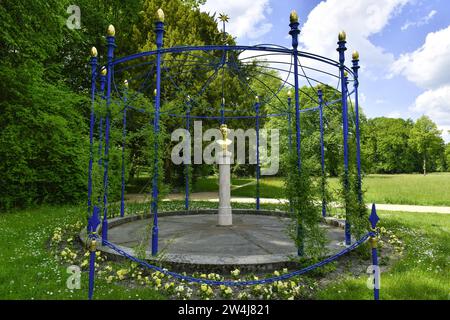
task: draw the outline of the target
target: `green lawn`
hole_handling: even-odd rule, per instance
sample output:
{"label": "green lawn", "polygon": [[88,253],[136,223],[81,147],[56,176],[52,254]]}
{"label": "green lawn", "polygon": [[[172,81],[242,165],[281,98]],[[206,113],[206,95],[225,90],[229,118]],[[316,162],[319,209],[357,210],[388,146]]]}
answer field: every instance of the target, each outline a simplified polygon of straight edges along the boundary
{"label": "green lawn", "polygon": [[[450,267],[449,263],[450,249],[450,216],[439,214],[423,214],[399,212],[394,213],[380,212],[380,225],[393,232],[403,243],[404,248],[402,258],[394,263],[390,270],[382,274],[381,278],[380,299],[435,299],[446,300],[450,298]],[[350,277],[319,292],[317,297],[321,299],[371,299],[371,293],[365,285],[368,276],[364,276],[357,279]],[[381,255],[380,264],[385,262]]]}
{"label": "green lawn", "polygon": [[[83,271],[81,281],[81,290],[69,290],[66,286],[66,281],[69,275],[66,271],[66,266],[61,265],[54,257],[49,247],[49,241],[55,228],[85,220],[85,211],[75,207],[43,207],[31,210],[0,214],[0,299],[86,299],[88,282],[87,273]],[[164,296],[151,289],[131,289],[121,285],[107,284],[103,279],[96,279],[95,288],[95,298],[100,299],[160,299]]]}
{"label": "green lawn", "polygon": [[[284,198],[284,189],[283,191],[284,181],[279,178],[265,178],[261,180],[260,196],[266,198]],[[255,197],[256,187],[256,180],[252,178],[232,178],[231,192],[232,196],[249,197]],[[194,185],[193,192],[214,192],[218,191],[218,177],[207,177],[198,179]]]}
{"label": "green lawn", "polygon": [[[50,245],[50,240],[56,227],[69,226],[75,235],[85,219],[84,208],[68,206],[47,207],[0,214],[0,299],[85,299],[87,294],[87,271],[82,272],[81,290],[67,290],[66,285],[67,274],[66,267],[70,264],[58,262]],[[385,299],[447,299],[450,289],[449,257],[450,253],[450,216],[441,214],[395,213],[381,212],[381,225],[394,233],[402,241],[403,251],[402,259],[394,262],[392,268],[382,275],[381,297]],[[95,299],[166,299],[165,294],[147,285],[139,286],[131,285],[127,282],[107,282],[105,277],[96,277],[95,292]],[[350,275],[342,280],[330,282],[324,290],[316,292],[313,298],[326,299],[371,299],[371,292],[365,287],[366,278],[364,274],[359,278]],[[161,210],[181,209],[183,201],[163,202]],[[107,265],[114,265],[115,270],[124,267],[129,267],[126,262],[108,262]],[[205,202],[195,202],[192,207],[203,207],[213,205]],[[276,209],[277,205],[263,205],[263,208]],[[383,265],[386,261],[382,251],[380,261]],[[253,205],[241,204],[242,207],[252,207]]]}
{"label": "green lawn", "polygon": [[[364,186],[366,193],[365,198],[367,202],[398,204],[423,205],[450,206],[450,173],[433,173],[425,176],[418,174],[378,175],[370,175],[364,178]],[[283,189],[283,182],[282,178],[265,177],[261,179],[260,196],[270,198],[284,198]],[[255,181],[252,177],[248,179],[233,179],[232,184],[232,196],[255,197]],[[218,191],[217,177],[206,177],[198,180],[194,187],[194,191]],[[339,182],[337,178],[333,178],[329,179],[330,188],[336,190],[339,186]],[[239,188],[239,185],[252,182],[252,184]]]}

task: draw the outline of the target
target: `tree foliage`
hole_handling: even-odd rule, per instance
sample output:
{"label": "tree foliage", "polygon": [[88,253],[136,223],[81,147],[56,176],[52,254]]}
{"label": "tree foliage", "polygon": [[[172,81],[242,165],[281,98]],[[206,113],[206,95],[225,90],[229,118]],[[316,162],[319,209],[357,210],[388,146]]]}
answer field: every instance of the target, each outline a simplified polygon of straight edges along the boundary
{"label": "tree foliage", "polygon": [[421,116],[415,123],[410,133],[409,142],[413,151],[417,152],[418,158],[422,160],[423,172],[425,175],[428,169],[436,170],[440,165],[442,169],[442,163],[444,148],[444,142],[441,137],[441,132],[433,121],[426,116]]}
{"label": "tree foliage", "polygon": [[[17,0],[4,0],[0,6],[0,88],[2,116],[0,120],[0,148],[2,180],[0,208],[21,207],[43,202],[56,203],[83,201],[86,193],[88,153],[88,128],[90,104],[88,100],[90,87],[89,51],[92,45],[98,47],[100,64],[105,62],[105,34],[108,25],[112,23],[116,28],[117,55],[122,56],[136,52],[148,44],[147,37],[142,37],[139,42],[134,35],[143,18],[153,16],[158,6],[164,7],[169,21],[169,31],[179,39],[193,41],[198,37],[205,43],[219,37],[214,18],[199,12],[198,8],[202,1],[154,1],[132,0],[126,2],[105,0],[97,1],[81,0],[77,2],[81,12],[81,29],[70,30],[65,23],[70,14],[66,11],[71,2],[67,0],[33,1]],[[110,193],[114,198],[120,178],[120,152],[121,136],[120,115],[115,113],[112,120],[110,159]],[[144,138],[149,131],[145,129],[130,132],[130,145],[138,145],[143,141],[151,143],[151,139]],[[151,158],[142,147],[128,152],[129,158],[138,160]],[[137,118],[135,125],[149,122],[149,118]],[[101,181],[102,174],[94,166],[94,175]],[[149,23],[147,31],[151,33],[154,25]],[[171,30],[177,20],[179,25]],[[174,44],[169,37],[167,44]]]}
{"label": "tree foliage", "polygon": [[441,171],[445,170],[444,143],[440,132],[432,121],[427,117],[423,116],[416,121],[381,117],[368,120],[363,126],[362,149],[363,158],[367,173],[402,173],[423,172],[425,163],[427,171]]}

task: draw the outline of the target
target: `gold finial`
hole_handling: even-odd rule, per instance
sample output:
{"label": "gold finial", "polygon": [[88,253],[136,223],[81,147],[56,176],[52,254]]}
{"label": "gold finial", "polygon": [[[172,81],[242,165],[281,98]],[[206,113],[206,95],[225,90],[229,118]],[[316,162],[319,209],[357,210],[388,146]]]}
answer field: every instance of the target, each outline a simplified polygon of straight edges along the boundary
{"label": "gold finial", "polygon": [[153,93],[156,98],[157,93],[157,89],[155,88]]}
{"label": "gold finial", "polygon": [[291,23],[295,23],[299,21],[298,15],[296,11],[297,10],[292,10],[290,14],[290,21]]}
{"label": "gold finial", "polygon": [[102,76],[106,76],[107,74],[107,70],[105,66],[104,65],[101,69],[101,74]]}
{"label": "gold finial", "polygon": [[258,104],[259,101],[259,96],[255,96],[255,99]]}
{"label": "gold finial", "polygon": [[127,89],[129,85],[128,80],[125,79],[124,81],[124,85]]}
{"label": "gold finial", "polygon": [[115,36],[115,28],[112,24],[108,26],[107,32],[108,36],[113,37]]}
{"label": "gold finial", "polygon": [[355,60],[359,60],[359,52],[355,50],[352,55],[352,59]]}
{"label": "gold finial", "polygon": [[165,15],[162,9],[160,8],[159,8],[156,13],[156,18],[158,22],[164,22],[165,18]]}
{"label": "gold finial", "polygon": [[292,96],[292,91],[289,89],[287,93],[288,98],[291,98]]}
{"label": "gold finial", "polygon": [[344,71],[344,77],[347,78],[348,78],[348,72],[346,71]]}
{"label": "gold finial", "polygon": [[346,41],[346,35],[345,31],[341,31],[338,36],[339,41]]}
{"label": "gold finial", "polygon": [[91,55],[92,57],[96,57],[98,56],[98,52],[96,48],[96,47],[93,46],[91,49]]}
{"label": "gold finial", "polygon": [[373,248],[377,248],[378,239],[375,237],[370,237],[369,240],[370,246]]}
{"label": "gold finial", "polygon": [[89,251],[94,252],[95,252],[97,247],[97,243],[95,239],[91,239],[88,243],[88,247]]}

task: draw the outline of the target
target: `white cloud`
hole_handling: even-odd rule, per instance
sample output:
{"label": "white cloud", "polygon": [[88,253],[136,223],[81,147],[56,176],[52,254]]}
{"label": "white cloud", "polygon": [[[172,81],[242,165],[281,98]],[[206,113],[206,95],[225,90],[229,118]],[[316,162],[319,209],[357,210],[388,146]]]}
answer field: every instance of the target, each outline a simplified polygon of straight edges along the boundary
{"label": "white cloud", "polygon": [[422,47],[411,53],[402,54],[398,60],[392,66],[392,70],[394,74],[402,74],[409,80],[419,86],[428,89],[435,88],[450,83],[450,56],[450,25],[447,28],[434,32],[428,34]]}
{"label": "white cloud", "polygon": [[[396,15],[409,0],[328,0],[320,3],[311,11],[303,27],[300,39],[303,44],[304,48],[308,51],[329,57],[333,57],[337,58],[336,48],[337,38],[339,31],[345,30],[347,34],[347,44],[350,54],[354,50],[359,50],[362,63],[362,73],[373,78],[377,78],[377,75],[387,72],[387,68],[394,60],[394,56],[382,48],[375,45],[370,41],[370,36],[381,32],[387,25],[392,17]],[[349,57],[349,53],[347,53],[347,60]]]}
{"label": "white cloud", "polygon": [[224,13],[228,15],[230,19],[226,26],[226,30],[232,35],[240,39],[246,38],[252,40],[260,38],[272,30],[272,25],[266,17],[271,14],[272,10],[269,4],[269,0],[208,0],[205,5],[202,5],[200,9],[205,12],[215,13]]}
{"label": "white cloud", "polygon": [[448,84],[435,89],[427,90],[416,98],[412,111],[427,115],[431,118],[437,121],[440,126],[445,126],[450,127],[450,84]]}
{"label": "white cloud", "polygon": [[410,110],[416,113],[428,115],[436,123],[443,132],[444,139],[450,141],[450,134],[447,132],[450,128],[450,71],[450,40],[450,25],[447,28],[434,32],[428,34],[423,45],[413,52],[402,54],[396,62],[392,66],[392,70],[393,74],[402,75],[418,86],[428,90],[418,96]]}
{"label": "white cloud", "polygon": [[406,31],[408,28],[413,27],[419,27],[428,24],[436,14],[438,12],[435,10],[433,10],[429,12],[429,14],[421,18],[417,21],[414,22],[408,21],[404,24],[401,28],[402,31]]}

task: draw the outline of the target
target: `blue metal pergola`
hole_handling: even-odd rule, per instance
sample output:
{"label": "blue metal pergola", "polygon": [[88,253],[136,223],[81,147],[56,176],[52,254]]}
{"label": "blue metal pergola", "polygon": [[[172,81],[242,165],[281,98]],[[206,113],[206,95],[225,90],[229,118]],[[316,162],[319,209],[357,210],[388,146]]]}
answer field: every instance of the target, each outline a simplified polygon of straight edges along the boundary
{"label": "blue metal pergola", "polygon": [[[253,281],[218,281],[194,278],[169,271],[150,264],[130,255],[108,241],[108,187],[110,135],[113,104],[122,107],[122,154],[121,199],[120,214],[123,218],[125,211],[125,157],[127,126],[127,110],[150,114],[153,120],[152,127],[154,135],[154,167],[152,179],[152,196],[151,209],[153,216],[152,241],[152,255],[158,254],[158,153],[161,116],[184,118],[186,128],[189,129],[191,119],[211,119],[223,122],[233,119],[255,119],[257,138],[256,155],[257,159],[256,174],[257,181],[256,210],[260,209],[259,188],[260,171],[259,146],[260,119],[264,117],[286,117],[288,121],[288,147],[293,150],[293,139],[292,116],[295,115],[295,142],[298,171],[302,169],[301,154],[301,133],[300,118],[302,113],[318,111],[319,115],[322,177],[325,177],[324,121],[324,108],[340,102],[342,108],[343,140],[344,188],[349,189],[349,152],[348,148],[349,126],[349,117],[348,102],[353,95],[355,116],[354,121],[355,127],[358,200],[362,203],[358,86],[359,54],[355,51],[352,56],[352,68],[345,66],[346,36],[344,31],[339,34],[338,45],[339,61],[298,50],[299,23],[297,14],[293,11],[290,18],[290,34],[292,38],[292,49],[276,45],[243,46],[237,45],[183,46],[163,48],[164,24],[164,13],[159,8],[155,24],[156,40],[156,50],[135,54],[114,60],[115,40],[115,29],[111,24],[108,29],[107,42],[107,61],[105,65],[99,65],[96,47],[91,50],[91,97],[92,101],[90,119],[90,156],[88,172],[88,222],[87,233],[90,240],[89,287],[88,297],[92,300],[94,288],[97,227],[102,224],[102,244],[147,268],[157,270],[182,280],[215,285],[225,284],[230,286],[262,284],[286,279],[302,274],[331,262],[354,249],[370,238],[373,266],[378,267],[376,237],[376,226],[379,219],[374,204],[369,219],[372,229],[360,239],[351,244],[351,228],[348,218],[348,204],[346,198],[344,203],[346,212],[345,241],[348,247],[339,253],[308,267],[284,275]],[[176,65],[179,54],[190,58],[179,61],[198,67],[201,72],[211,71],[212,73],[198,92],[186,95],[184,110],[162,110],[161,89],[165,80],[179,90],[184,91],[181,84],[170,74],[170,67],[165,62],[165,57]],[[265,58],[265,69],[286,74],[283,78],[274,76],[273,73],[257,70],[261,74],[277,78],[282,83],[276,91],[263,83],[260,83],[270,95],[260,102],[259,96],[240,72],[240,66],[260,58]],[[239,82],[256,100],[250,109],[251,115],[241,111],[226,109],[223,77],[226,67],[238,77]],[[207,109],[213,114],[209,115],[194,113],[197,99],[203,95],[206,89],[218,75],[222,70],[222,96],[219,112],[213,106]],[[306,70],[334,78],[340,88],[340,96],[331,101],[324,101],[322,89],[315,90],[316,96],[312,96],[300,88],[300,80],[304,79],[314,89],[313,83],[326,84],[317,78],[307,75]],[[94,138],[97,123],[98,137],[97,164],[103,175],[102,197],[93,200]],[[154,88],[152,104],[155,110],[148,110],[139,106],[138,95]],[[283,106],[276,114],[261,114],[261,107],[266,104],[270,104],[273,99]],[[189,166],[185,163],[185,207],[189,210]],[[301,108],[301,94],[318,105],[308,108]],[[303,61],[312,61],[338,72],[337,75],[323,68],[303,65]],[[96,114],[95,107],[98,97],[106,104],[106,111]],[[251,52],[256,54],[236,60],[226,58],[230,52],[238,56],[244,52]],[[289,89],[287,101],[280,100],[279,94],[282,90],[291,88],[295,91],[293,97]],[[326,198],[322,189],[322,216],[326,215]],[[127,75],[123,86],[117,86],[115,79]],[[128,72],[140,69],[144,72],[133,77],[128,77]],[[374,298],[379,300],[379,287],[374,285]],[[302,237],[302,226],[300,222],[297,228],[298,238]],[[129,84],[135,84],[137,90],[133,93],[128,90]],[[303,244],[300,240],[298,254],[303,256]],[[290,61],[273,59],[281,55]],[[353,90],[349,91],[348,84],[353,82]],[[224,24],[224,35],[226,17],[222,15]]]}
{"label": "blue metal pergola", "polygon": [[[318,111],[320,122],[321,166],[322,175],[325,175],[325,160],[323,108],[341,102],[342,109],[344,164],[344,188],[349,189],[349,154],[348,150],[349,122],[348,99],[354,97],[356,148],[356,158],[359,188],[358,199],[362,202],[361,187],[361,173],[358,86],[359,53],[355,52],[352,57],[352,67],[345,66],[346,36],[344,31],[339,34],[338,45],[339,61],[318,55],[298,50],[299,23],[296,14],[291,14],[290,29],[289,33],[292,38],[292,48],[268,44],[252,46],[234,45],[219,45],[163,47],[164,31],[164,20],[163,15],[155,22],[156,42],[156,50],[138,53],[115,59],[115,30],[112,25],[108,28],[107,43],[107,61],[105,65],[98,65],[97,50],[93,48],[91,60],[92,83],[91,90],[92,108],[90,118],[90,151],[88,193],[88,211],[90,215],[103,209],[102,227],[102,239],[107,240],[108,220],[108,186],[111,115],[112,98],[114,93],[123,106],[122,133],[122,179],[120,216],[125,216],[125,161],[127,109],[149,114],[153,117],[154,145],[154,167],[152,181],[152,194],[151,211],[153,215],[152,244],[152,255],[158,254],[158,158],[160,123],[161,116],[184,118],[187,130],[192,119],[213,119],[222,122],[232,119],[254,119],[257,133],[256,164],[256,210],[260,209],[259,183],[260,177],[259,140],[260,119],[264,117],[286,117],[288,121],[289,148],[293,148],[292,125],[292,116],[295,116],[295,142],[298,170],[301,170],[301,132],[300,119],[302,113]],[[252,63],[259,59],[264,59],[265,69],[285,75],[278,77],[282,85],[275,91],[263,83],[269,94],[263,102],[257,99],[251,110],[253,115],[239,114],[239,110],[226,110],[223,83],[222,96],[219,112],[212,115],[199,115],[194,113],[198,97],[202,96],[212,81],[227,68],[237,76],[242,86],[253,96],[258,96],[247,80],[240,72],[240,66]],[[182,91],[181,85],[171,74],[167,61],[176,65],[177,59],[190,66],[194,65],[203,71],[212,72],[200,90],[192,95],[187,95],[184,112],[170,110],[162,112],[161,88],[164,80]],[[312,83],[325,84],[322,80],[307,75],[306,71],[330,77],[337,81],[341,95],[332,101],[324,102],[322,89],[316,90],[315,98],[300,88],[300,80],[305,80],[312,87]],[[94,153],[94,134],[96,121],[98,125],[99,148],[98,153],[98,166],[103,170],[103,202],[98,197],[97,205],[93,205],[92,194],[92,177]],[[147,92],[154,87],[154,110],[147,110],[136,105],[134,99],[138,93]],[[285,106],[274,114],[261,114],[261,105],[269,104],[271,100],[275,100]],[[106,114],[97,116],[94,109],[95,101],[99,95],[106,103]],[[185,163],[185,207],[189,210],[189,168]],[[137,76],[126,78],[124,85],[117,85],[115,79],[138,69],[144,71]],[[318,105],[314,107],[301,109],[300,98],[302,94]],[[285,88],[293,88],[294,95],[289,94],[286,102],[279,99],[279,93]],[[351,226],[346,218],[345,239],[347,246],[351,243]],[[253,54],[241,59],[227,58],[229,52],[237,56],[244,52]],[[324,68],[303,65],[301,61],[313,61]],[[140,83],[133,95],[128,89],[128,84]],[[326,201],[323,189],[322,216],[326,215]],[[260,74],[276,77],[268,71],[258,70]],[[298,228],[298,238],[302,238],[302,227],[300,222]],[[299,255],[303,255],[303,245],[298,248]],[[348,85],[353,82],[353,91],[349,90]],[[210,107],[212,114],[218,110]],[[185,59],[179,59],[178,55],[184,55]],[[336,75],[327,69],[338,71]],[[101,84],[97,93],[97,81]],[[275,59],[281,56],[288,59]],[[344,210],[348,212],[347,203]]]}

